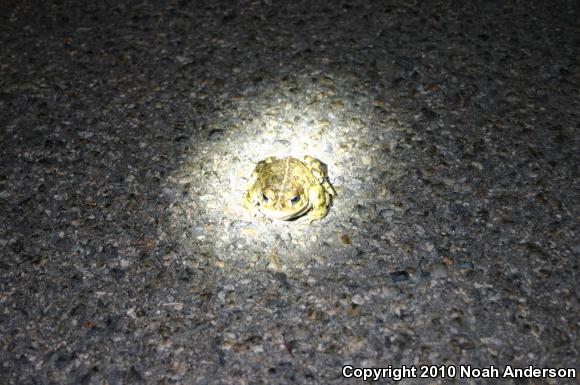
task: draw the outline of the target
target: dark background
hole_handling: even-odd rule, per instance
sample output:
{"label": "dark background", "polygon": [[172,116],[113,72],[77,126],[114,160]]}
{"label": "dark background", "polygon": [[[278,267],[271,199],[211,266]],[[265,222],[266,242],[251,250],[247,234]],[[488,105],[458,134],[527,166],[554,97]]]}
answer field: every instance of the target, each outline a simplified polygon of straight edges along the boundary
{"label": "dark background", "polygon": [[[571,1],[242,1],[238,2],[136,1],[4,1],[0,2],[0,381],[7,384],[121,384],[125,383],[248,384],[319,384],[358,383],[341,377],[341,366],[436,365],[579,367],[578,349],[578,131],[580,124],[580,2]],[[270,224],[243,217],[236,200],[253,165],[271,152],[301,143],[325,162],[339,195],[327,218],[309,229],[292,224]]]}

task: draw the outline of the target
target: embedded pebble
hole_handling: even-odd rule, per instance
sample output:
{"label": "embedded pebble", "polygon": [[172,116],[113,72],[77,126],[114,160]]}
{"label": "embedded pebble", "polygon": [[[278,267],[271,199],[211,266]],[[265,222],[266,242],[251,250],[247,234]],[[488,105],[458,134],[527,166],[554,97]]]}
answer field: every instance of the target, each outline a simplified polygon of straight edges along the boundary
{"label": "embedded pebble", "polygon": [[448,271],[446,266],[442,263],[433,263],[430,268],[429,271],[433,279],[437,279],[444,278],[448,276]]}

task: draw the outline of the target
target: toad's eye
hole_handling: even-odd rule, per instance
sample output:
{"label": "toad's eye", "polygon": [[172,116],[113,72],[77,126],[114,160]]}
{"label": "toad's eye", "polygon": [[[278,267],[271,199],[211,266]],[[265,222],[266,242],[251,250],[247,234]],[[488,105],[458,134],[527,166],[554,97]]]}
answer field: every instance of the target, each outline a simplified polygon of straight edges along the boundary
{"label": "toad's eye", "polygon": [[263,201],[267,203],[269,200],[268,196],[266,194],[262,194],[262,197]]}
{"label": "toad's eye", "polygon": [[290,202],[293,204],[295,204],[300,201],[300,196],[298,195],[295,196],[290,199]]}

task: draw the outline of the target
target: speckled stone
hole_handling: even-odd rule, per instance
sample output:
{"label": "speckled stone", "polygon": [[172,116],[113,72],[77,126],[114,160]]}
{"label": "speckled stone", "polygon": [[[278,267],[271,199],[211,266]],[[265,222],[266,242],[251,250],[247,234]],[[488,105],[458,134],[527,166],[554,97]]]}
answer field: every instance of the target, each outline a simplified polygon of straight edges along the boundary
{"label": "speckled stone", "polygon": [[[0,2],[0,372],[1,384],[350,384],[363,382],[341,377],[341,366],[457,365],[578,368],[578,190],[578,129],[580,125],[578,1],[455,2],[439,1],[172,1],[39,1]],[[245,212],[240,203],[256,162],[269,156],[307,155],[322,160],[337,194],[327,217],[311,226],[300,222],[272,222]],[[488,384],[484,379],[456,379],[457,383]],[[417,379],[403,379],[399,384],[417,384]],[[449,383],[435,377],[429,384]]]}

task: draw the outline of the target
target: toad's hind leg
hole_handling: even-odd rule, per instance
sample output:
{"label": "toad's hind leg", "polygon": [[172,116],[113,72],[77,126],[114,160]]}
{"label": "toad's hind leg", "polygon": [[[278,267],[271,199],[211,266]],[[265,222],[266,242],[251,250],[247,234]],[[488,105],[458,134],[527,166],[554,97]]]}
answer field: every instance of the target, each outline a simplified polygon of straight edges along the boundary
{"label": "toad's hind leg", "polygon": [[244,196],[242,203],[243,206],[246,210],[251,211],[258,205],[260,192],[254,188],[256,184],[258,177],[258,169],[260,166],[261,161],[252,174],[250,180],[248,184],[247,191]]}
{"label": "toad's hind leg", "polygon": [[324,179],[324,175],[325,175],[323,167],[321,162],[318,160],[308,155],[304,157],[304,163],[309,170],[317,180],[321,184]]}
{"label": "toad's hind leg", "polygon": [[308,155],[304,157],[304,162],[307,167],[311,172],[316,179],[324,188],[331,196],[336,196],[336,192],[332,186],[328,181],[326,177],[326,174],[322,165],[320,161]]}
{"label": "toad's hind leg", "polygon": [[249,211],[253,211],[257,203],[257,196],[250,191],[247,191],[247,192],[244,196],[242,204],[245,209]]}

